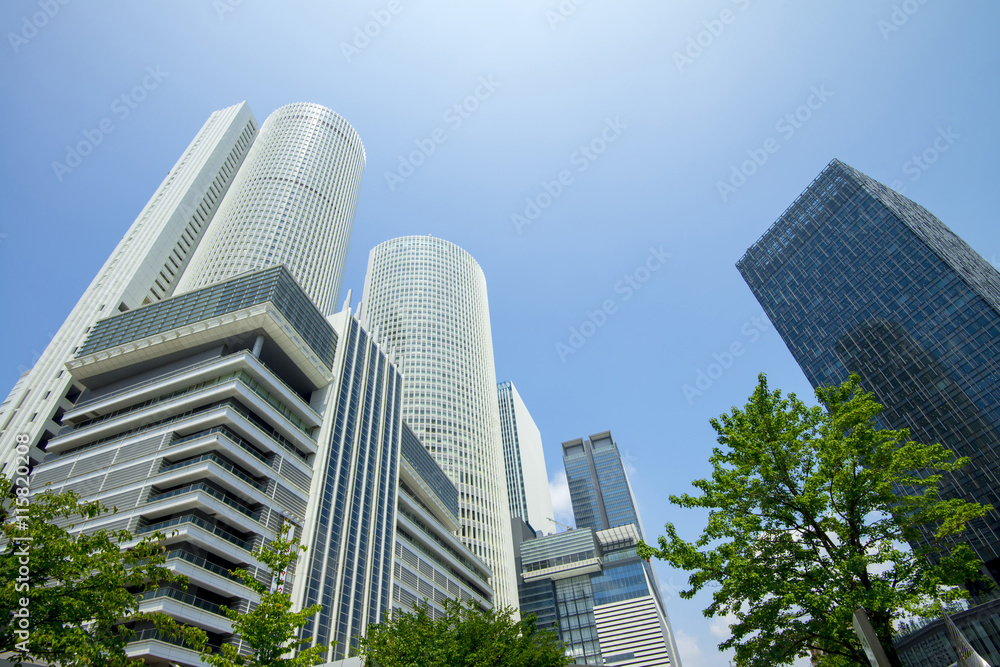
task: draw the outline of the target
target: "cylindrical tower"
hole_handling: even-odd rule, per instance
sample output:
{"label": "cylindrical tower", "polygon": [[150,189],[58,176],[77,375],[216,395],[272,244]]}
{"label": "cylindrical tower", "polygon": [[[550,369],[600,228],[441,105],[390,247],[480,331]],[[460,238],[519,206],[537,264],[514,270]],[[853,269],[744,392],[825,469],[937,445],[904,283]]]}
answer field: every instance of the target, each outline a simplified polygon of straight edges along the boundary
{"label": "cylindrical tower", "polygon": [[341,287],[365,159],[364,149],[358,133],[344,118],[326,107],[309,103],[295,103],[278,108],[265,120],[242,166],[177,287],[177,292],[191,291],[245,272],[283,263],[319,309],[326,314],[333,314]]}
{"label": "cylindrical tower", "polygon": [[517,586],[499,419],[499,409],[486,284],[482,269],[469,253],[450,242],[428,236],[409,236],[386,241],[370,251],[360,318],[402,357],[404,383],[402,416],[459,489],[461,540],[493,570],[496,606],[518,606]]}

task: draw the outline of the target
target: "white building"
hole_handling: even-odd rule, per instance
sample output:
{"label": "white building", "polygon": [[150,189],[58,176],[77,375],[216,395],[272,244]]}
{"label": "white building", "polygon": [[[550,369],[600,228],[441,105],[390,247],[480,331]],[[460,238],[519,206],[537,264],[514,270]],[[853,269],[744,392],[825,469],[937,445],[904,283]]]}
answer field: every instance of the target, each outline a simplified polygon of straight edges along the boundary
{"label": "white building", "polygon": [[30,457],[35,463],[44,457],[46,445],[61,429],[60,420],[81,391],[64,368],[64,363],[74,355],[97,320],[169,297],[241,166],[257,133],[257,122],[245,102],[212,114],[133,223],[32,368],[17,384],[0,410],[0,469],[7,469],[13,460],[15,437],[20,434],[27,435],[32,446]]}
{"label": "white building", "polygon": [[[167,567],[188,577],[187,588],[164,584],[143,594],[140,612],[161,612],[207,631],[211,645],[236,641],[222,607],[247,612],[260,598],[229,572],[243,567],[265,583],[270,577],[251,554],[291,526],[295,538],[303,536],[317,457],[326,460],[331,438],[319,438],[324,421],[321,401],[335,377],[333,360],[338,337],[283,267],[273,267],[122,313],[98,322],[77,355],[67,361],[67,372],[84,391],[63,417],[60,433],[49,442],[46,459],[35,468],[31,486],[40,491],[48,483],[54,491],[73,489],[85,501],[98,501],[119,511],[74,524],[74,531],[126,529],[139,538],[158,532],[167,535]],[[199,654],[159,634],[151,623],[132,621],[137,638],[127,649],[130,656],[155,667],[200,665]],[[309,561],[301,558],[285,583],[295,590],[308,581]]]}
{"label": "white building", "polygon": [[146,205],[31,370],[18,383],[0,408],[0,466],[6,467],[14,452],[11,444],[19,433],[30,437],[32,461],[42,460],[47,442],[60,431],[59,419],[80,392],[62,366],[80,347],[95,321],[251,271],[283,264],[324,315],[332,314],[341,286],[365,158],[360,139],[348,122],[331,110],[315,104],[289,104],[269,115],[258,134],[256,119],[245,102],[213,113]]}
{"label": "white building", "polygon": [[362,305],[362,317],[404,360],[403,417],[458,488],[462,542],[493,571],[496,606],[518,606],[517,584],[499,420],[499,411],[485,276],[476,261],[464,250],[449,242],[428,236],[410,236],[385,241],[370,252]]}
{"label": "white building", "polygon": [[[246,103],[214,113],[142,211],[33,369],[20,378],[0,408],[4,453],[19,433],[31,435],[34,488],[75,489],[83,498],[117,506],[122,512],[79,523],[75,530],[126,528],[140,536],[161,529],[170,533],[168,566],[190,578],[188,591],[165,585],[144,595],[142,610],[162,612],[208,631],[212,645],[237,641],[220,606],[249,611],[258,597],[228,573],[239,566],[267,578],[250,552],[278,535],[289,522],[308,550],[289,573],[287,583],[297,606],[324,605],[306,630],[319,643],[338,642],[326,657],[340,658],[386,609],[408,609],[425,597],[436,614],[447,597],[475,600],[484,609],[492,605],[491,570],[466,544],[507,563],[487,525],[501,517],[509,539],[492,356],[484,279],[474,260],[462,269],[477,289],[463,289],[462,321],[476,326],[475,355],[413,356],[441,369],[474,364],[461,378],[476,389],[476,401],[463,404],[482,418],[465,426],[482,446],[461,470],[468,517],[476,537],[459,537],[460,492],[402,420],[404,383],[389,336],[382,340],[349,311],[329,312],[340,289],[365,153],[356,133],[338,114],[313,104],[289,104],[268,117],[260,131]],[[198,655],[141,623],[128,653],[156,667],[201,665]],[[421,383],[433,373],[421,363],[412,363],[414,375]],[[429,439],[441,443],[436,426]]]}
{"label": "white building", "polygon": [[556,527],[552,519],[553,511],[544,456],[541,434],[513,383],[506,381],[498,385],[501,432],[504,454],[507,486],[512,516],[521,517],[533,530],[548,534],[556,532]]}
{"label": "white building", "polygon": [[322,313],[332,314],[338,302],[366,154],[359,136],[349,123],[333,111],[317,104],[297,103],[280,107],[266,119],[240,170],[179,285],[179,291],[187,291],[265,267],[285,265]]}
{"label": "white building", "polygon": [[443,614],[443,602],[447,599],[473,600],[484,610],[492,607],[493,594],[489,569],[456,537],[459,526],[458,492],[455,486],[434,460],[407,424],[403,421],[400,442],[400,459],[397,501],[392,603],[393,610],[412,611],[419,602],[426,601],[434,619]]}
{"label": "white building", "polygon": [[[391,588],[400,422],[396,399],[402,380],[377,346],[350,343],[356,355],[346,360],[347,340],[365,337],[351,317],[325,318],[340,287],[364,157],[358,134],[337,114],[316,105],[295,103],[270,115],[261,134],[246,103],[213,113],[129,229],[32,370],[21,377],[0,408],[0,451],[12,454],[15,436],[29,435],[36,489],[48,482],[124,511],[77,525],[76,530],[126,528],[139,535],[169,526],[170,567],[189,576],[188,591],[165,586],[145,595],[142,610],[158,610],[207,630],[214,643],[234,640],[220,604],[246,611],[257,599],[227,572],[241,566],[260,573],[250,551],[275,537],[287,521],[312,549],[287,581],[301,600],[304,585],[334,581],[339,589],[320,600],[337,614],[328,634],[355,634],[388,607]],[[200,664],[199,657],[142,626],[129,652],[153,665]],[[380,369],[363,390],[356,379],[351,386],[366,397],[345,420],[362,435],[339,438],[330,411],[345,404],[337,392],[350,368]],[[316,526],[360,507],[371,518],[327,541]],[[352,500],[322,516],[327,490]]]}

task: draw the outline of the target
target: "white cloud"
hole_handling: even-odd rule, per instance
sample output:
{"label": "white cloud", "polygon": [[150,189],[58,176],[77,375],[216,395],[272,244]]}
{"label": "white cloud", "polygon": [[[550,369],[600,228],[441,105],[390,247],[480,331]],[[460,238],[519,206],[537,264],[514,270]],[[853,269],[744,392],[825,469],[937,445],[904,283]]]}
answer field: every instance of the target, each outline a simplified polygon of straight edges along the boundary
{"label": "white cloud", "polygon": [[704,654],[699,645],[696,637],[688,634],[682,630],[675,630],[674,637],[681,663],[684,664],[697,666],[702,664],[704,659]]}
{"label": "white cloud", "polygon": [[563,524],[574,525],[574,518],[570,493],[569,491],[567,477],[565,471],[559,471],[554,478],[549,481],[549,487],[555,519]]}
{"label": "white cloud", "polygon": [[725,640],[731,637],[732,633],[730,626],[739,620],[734,614],[729,614],[725,616],[719,616],[713,617],[709,626],[709,631],[715,636],[721,640]]}
{"label": "white cloud", "polygon": [[635,464],[640,460],[635,456],[633,456],[629,448],[623,448],[621,456],[625,470],[630,479],[634,478],[638,473],[638,469]]}
{"label": "white cloud", "polygon": [[683,589],[674,578],[671,574],[664,583],[662,576],[660,579],[660,589],[661,595],[665,603],[679,597],[680,593]]}

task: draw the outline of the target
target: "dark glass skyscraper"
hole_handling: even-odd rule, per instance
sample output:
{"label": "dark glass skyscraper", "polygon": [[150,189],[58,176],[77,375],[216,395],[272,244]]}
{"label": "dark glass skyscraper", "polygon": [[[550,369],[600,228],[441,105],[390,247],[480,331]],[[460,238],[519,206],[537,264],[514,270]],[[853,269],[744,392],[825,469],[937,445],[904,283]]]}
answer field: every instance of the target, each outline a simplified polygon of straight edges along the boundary
{"label": "dark glass skyscraper", "polygon": [[562,443],[564,464],[577,528],[590,528],[596,531],[631,524],[636,526],[641,539],[642,531],[637,508],[618,448],[609,431],[591,435],[589,439],[577,439]]}
{"label": "dark glass skyscraper", "polygon": [[886,408],[879,419],[884,428],[909,428],[913,440],[942,444],[973,461],[965,470],[945,477],[942,490],[946,496],[991,504],[994,508],[984,519],[974,522],[965,536],[995,580],[1000,581],[1000,307],[1000,273],[926,209],[835,159],[736,264],[739,270],[813,386],[841,383],[853,371]]}
{"label": "dark glass skyscraper", "polygon": [[569,656],[578,664],[630,667],[680,666],[680,659],[652,565],[638,557],[636,545],[642,538],[636,505],[620,453],[609,431],[563,443],[563,452],[577,529],[531,540],[528,530],[520,546],[521,611],[536,614],[539,628],[556,628]]}

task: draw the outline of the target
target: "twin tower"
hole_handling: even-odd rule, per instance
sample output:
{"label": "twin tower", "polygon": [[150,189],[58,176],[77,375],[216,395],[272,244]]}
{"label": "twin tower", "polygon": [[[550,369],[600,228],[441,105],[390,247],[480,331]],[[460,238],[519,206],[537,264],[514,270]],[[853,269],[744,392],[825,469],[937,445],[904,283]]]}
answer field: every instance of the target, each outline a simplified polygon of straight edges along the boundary
{"label": "twin tower", "polygon": [[[371,250],[360,312],[337,311],[365,159],[364,147],[355,129],[335,112],[315,104],[291,104],[274,111],[259,128],[246,102],[213,113],[121,240],[33,368],[23,374],[0,409],[0,461],[8,475],[15,470],[15,443],[27,444],[39,492],[44,481],[131,510],[128,528],[139,534],[172,525],[174,552],[193,582],[189,590],[156,592],[162,604],[239,608],[254,603],[225,573],[229,567],[254,563],[247,555],[291,522],[310,549],[298,564],[296,600],[330,606],[310,630],[314,636],[341,640],[346,617],[354,634],[379,616],[362,598],[390,599],[471,597],[517,608],[518,597],[485,275],[475,260],[460,247],[428,235],[391,239]],[[225,642],[225,622],[213,617],[205,628]],[[321,591],[339,586],[333,599]]]}

